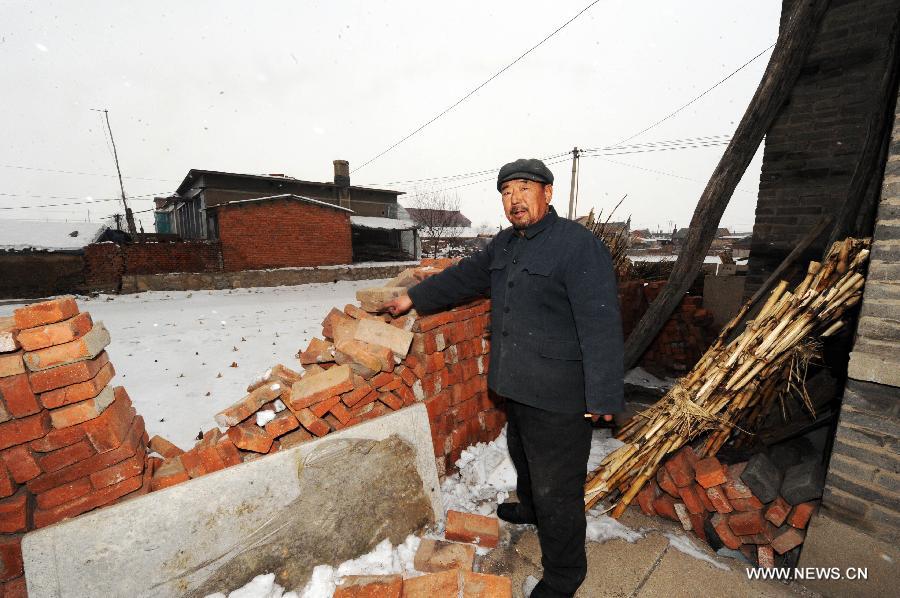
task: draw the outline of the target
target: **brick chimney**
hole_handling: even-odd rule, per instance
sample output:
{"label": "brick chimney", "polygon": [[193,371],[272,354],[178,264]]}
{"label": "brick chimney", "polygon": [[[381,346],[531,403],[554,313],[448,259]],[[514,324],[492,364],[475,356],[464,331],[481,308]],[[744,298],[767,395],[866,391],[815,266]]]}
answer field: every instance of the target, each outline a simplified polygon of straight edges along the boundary
{"label": "brick chimney", "polygon": [[349,162],[345,160],[333,160],[334,174],[334,183],[336,187],[338,203],[340,206],[350,208],[350,179]]}

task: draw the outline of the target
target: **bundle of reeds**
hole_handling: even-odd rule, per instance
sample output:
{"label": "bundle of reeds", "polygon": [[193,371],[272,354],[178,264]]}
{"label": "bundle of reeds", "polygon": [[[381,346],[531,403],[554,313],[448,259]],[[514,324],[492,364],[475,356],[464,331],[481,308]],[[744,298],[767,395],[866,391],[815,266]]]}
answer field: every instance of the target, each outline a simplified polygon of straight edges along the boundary
{"label": "bundle of reeds", "polygon": [[584,225],[598,238],[602,240],[610,252],[615,270],[621,278],[628,273],[631,265],[627,255],[630,244],[630,216],[624,226],[611,224],[610,219],[622,201],[621,199],[604,221],[602,211],[595,216],[593,208],[590,212]]}
{"label": "bundle of reeds", "polygon": [[869,252],[869,240],[848,238],[833,245],[821,263],[811,261],[805,279],[790,293],[784,280],[776,286],[759,312],[734,339],[728,340],[752,306],[749,302],[727,326],[689,374],[683,378],[655,405],[631,419],[616,437],[625,444],[605,458],[596,471],[591,474],[585,488],[586,509],[602,499],[610,499],[613,517],[618,517],[656,471],[665,456],[704,434],[708,434],[696,450],[700,456],[714,455],[734,431],[752,427],[768,410],[781,393],[798,385],[797,374],[809,358],[813,340],[833,334],[844,326],[842,315],[860,301],[865,277],[863,273]]}

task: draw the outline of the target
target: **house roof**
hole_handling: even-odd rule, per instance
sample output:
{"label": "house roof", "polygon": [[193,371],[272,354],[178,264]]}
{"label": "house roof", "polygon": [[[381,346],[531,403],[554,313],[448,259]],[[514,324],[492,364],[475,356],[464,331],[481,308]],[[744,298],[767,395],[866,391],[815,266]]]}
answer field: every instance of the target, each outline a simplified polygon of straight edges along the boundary
{"label": "house roof", "polygon": [[207,207],[207,210],[220,209],[230,207],[239,207],[246,204],[278,200],[290,200],[299,201],[312,204],[321,207],[347,212],[352,214],[353,210],[318,200],[293,194],[282,194],[278,195],[232,201],[227,203],[219,204]]}
{"label": "house roof", "polygon": [[98,241],[108,229],[107,225],[98,223],[86,222],[58,222],[11,220],[0,220],[0,250],[23,250],[64,251],[75,252],[83,250],[85,246]]}
{"label": "house roof", "polygon": [[[189,189],[196,179],[205,174],[225,176],[245,179],[273,181],[285,181],[294,183],[314,185],[325,187],[337,187],[333,182],[328,182],[306,181],[287,176],[260,175],[236,173],[198,169],[191,169],[187,174],[177,189],[175,193],[180,195]],[[391,194],[395,196],[406,193],[401,191],[381,189],[375,188],[350,185],[350,189],[366,190]]]}

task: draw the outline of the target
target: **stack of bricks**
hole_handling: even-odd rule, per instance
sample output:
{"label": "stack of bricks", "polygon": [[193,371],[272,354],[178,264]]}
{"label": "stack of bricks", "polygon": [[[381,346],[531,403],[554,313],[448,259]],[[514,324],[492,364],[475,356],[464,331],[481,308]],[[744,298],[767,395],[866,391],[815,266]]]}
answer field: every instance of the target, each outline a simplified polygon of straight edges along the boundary
{"label": "stack of bricks", "polygon": [[485,548],[497,547],[499,536],[499,523],[497,519],[475,514],[449,511],[447,517],[445,540],[422,538],[415,555],[413,565],[416,571],[423,574],[404,578],[400,575],[345,576],[334,592],[334,598],[432,598],[448,596],[464,596],[468,598],[512,598],[511,578],[474,572],[473,568],[477,545]]}
{"label": "stack of bricks", "polygon": [[437,314],[421,316],[413,312],[397,318],[378,312],[383,303],[422,279],[441,270],[449,262],[442,260],[425,260],[420,267],[408,269],[384,286],[360,290],[357,295],[362,307],[351,304],[328,313],[323,322],[322,338],[315,338],[298,355],[303,373],[278,364],[250,384],[246,396],[214,417],[218,426],[205,433],[196,446],[185,452],[158,436],[150,440],[150,448],[165,459],[156,467],[151,489],[157,490],[325,435],[423,401],[429,414],[439,475],[452,471],[463,449],[475,443],[495,439],[505,423],[504,412],[495,405],[487,390],[489,302],[482,299]]}
{"label": "stack of bricks", "polygon": [[[702,297],[694,295],[686,295],[678,308],[667,321],[660,332],[643,355],[639,365],[652,372],[664,375],[679,375],[687,372],[694,366],[715,338],[714,319],[710,312],[702,307]],[[624,333],[627,337],[637,324],[649,306],[665,285],[665,281],[646,282],[639,280],[619,282],[618,293]]]}
{"label": "stack of bricks", "polygon": [[794,464],[771,459],[764,453],[755,454],[749,461],[728,465],[722,464],[715,456],[699,459],[689,445],[669,458],[659,469],[656,476],[643,487],[637,497],[640,508],[645,515],[660,516],[677,522],[717,550],[723,546],[732,550],[738,550],[751,562],[761,567],[791,567],[796,564],[805,535],[805,529],[822,496],[824,471],[817,460],[811,459]]}
{"label": "stack of bricks", "polygon": [[20,542],[23,533],[148,491],[150,480],[145,447],[146,441],[143,420],[136,415],[125,389],[109,384],[115,372],[104,349],[111,339],[101,322],[93,322],[88,312],[80,313],[73,298],[66,297],[17,309],[12,317],[0,317],[0,581],[7,596],[25,595]]}

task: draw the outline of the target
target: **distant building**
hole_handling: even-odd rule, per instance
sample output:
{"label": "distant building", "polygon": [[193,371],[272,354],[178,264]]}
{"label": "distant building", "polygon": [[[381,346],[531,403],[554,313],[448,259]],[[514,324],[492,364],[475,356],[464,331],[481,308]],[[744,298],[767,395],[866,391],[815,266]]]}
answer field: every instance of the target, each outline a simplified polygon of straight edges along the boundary
{"label": "distant building", "polygon": [[468,228],[472,225],[471,221],[458,210],[446,210],[413,208],[405,208],[411,219],[422,227],[432,222],[440,222],[442,226],[446,227],[461,228]]}

